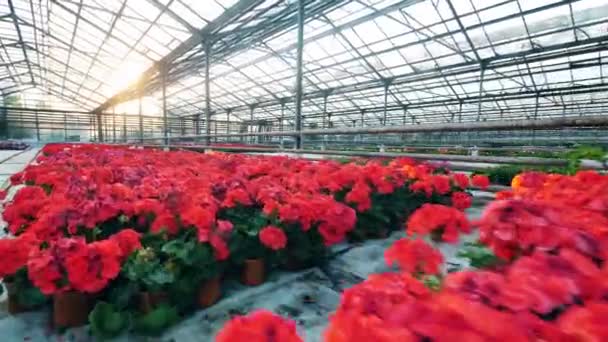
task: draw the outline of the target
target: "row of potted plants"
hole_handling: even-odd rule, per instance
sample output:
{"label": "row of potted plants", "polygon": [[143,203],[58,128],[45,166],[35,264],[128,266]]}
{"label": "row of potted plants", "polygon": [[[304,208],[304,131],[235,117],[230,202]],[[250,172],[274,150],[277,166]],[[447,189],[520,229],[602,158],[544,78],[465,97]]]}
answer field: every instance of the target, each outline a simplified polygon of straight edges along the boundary
{"label": "row of potted plants", "polygon": [[[425,203],[448,203],[461,211],[471,205],[471,197],[465,192],[471,182],[487,187],[487,178],[477,176],[471,180],[465,175],[406,159],[398,159],[388,162],[360,160],[344,164],[331,161],[314,162],[298,159],[214,153],[208,154],[180,151],[169,152],[116,146],[55,144],[46,146],[36,162],[11,178],[13,185],[24,185],[4,208],[3,215],[12,238],[0,239],[0,257],[7,261],[0,267],[0,274],[9,285],[9,296],[16,310],[45,304],[52,297],[55,326],[66,327],[84,324],[92,303],[97,304],[89,317],[94,333],[114,336],[128,326],[149,333],[160,332],[189,310],[211,305],[221,297],[221,277],[240,278],[245,285],[257,285],[264,281],[266,272],[276,267],[295,269],[319,264],[328,256],[330,247],[347,239],[358,241],[385,236],[392,227],[397,227],[414,210]],[[447,228],[444,238],[451,238]]]}
{"label": "row of potted plants", "polygon": [[[368,279],[344,292],[337,310],[331,317],[321,340],[328,342],[367,341],[393,342],[414,341],[590,341],[608,341],[605,319],[608,308],[608,287],[606,282],[608,239],[608,176],[592,171],[581,171],[572,176],[534,172],[520,174],[514,179],[512,189],[498,194],[497,199],[486,207],[480,219],[473,222],[464,221],[460,214],[448,208],[438,209],[444,212],[442,220],[431,217],[430,205],[425,205],[410,217],[406,226],[409,237],[396,241],[385,253],[386,262],[390,265],[397,263],[400,272],[371,275]],[[280,335],[282,341],[303,341],[294,322],[266,311],[258,311],[244,317],[237,317],[227,323],[215,339],[221,342],[237,341],[245,337],[262,341],[274,341],[269,336]],[[480,241],[464,247],[459,254],[471,260],[469,268],[446,272],[442,253],[420,237],[444,230],[449,225],[463,227],[455,232],[467,232],[470,227],[479,229]]]}

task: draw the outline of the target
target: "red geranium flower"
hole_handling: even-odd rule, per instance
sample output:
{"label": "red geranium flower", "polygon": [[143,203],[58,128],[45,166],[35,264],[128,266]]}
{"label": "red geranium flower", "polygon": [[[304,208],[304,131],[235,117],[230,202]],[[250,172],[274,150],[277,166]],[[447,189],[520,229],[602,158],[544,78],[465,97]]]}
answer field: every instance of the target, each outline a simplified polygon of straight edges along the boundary
{"label": "red geranium flower", "polygon": [[425,235],[435,231],[441,232],[443,241],[450,242],[457,242],[459,232],[470,233],[471,229],[468,221],[465,215],[459,210],[448,206],[433,204],[425,204],[412,214],[406,224],[408,233]]}
{"label": "red geranium flower", "polygon": [[454,173],[452,176],[454,181],[459,188],[463,190],[469,187],[469,178],[466,174],[460,173]]}
{"label": "red geranium flower", "polygon": [[216,337],[216,342],[239,342],[243,341],[254,342],[303,342],[303,339],[298,336],[295,323],[271,312],[264,310],[258,310],[246,316],[238,316],[230,320],[222,329]]}
{"label": "red geranium flower", "polygon": [[443,195],[449,192],[450,190],[450,180],[448,176],[442,175],[431,175],[430,178],[433,187],[436,193]]}
{"label": "red geranium flower", "polygon": [[229,256],[230,252],[227,243],[219,236],[215,234],[211,235],[208,242],[213,247],[215,259],[219,261],[224,260],[226,260]]}
{"label": "red geranium flower", "polygon": [[471,196],[464,192],[454,192],[451,197],[451,201],[452,205],[453,206],[457,209],[462,210],[464,210],[472,206],[472,200]]}
{"label": "red geranium flower", "polygon": [[387,265],[391,266],[396,262],[404,272],[415,274],[419,273],[430,274],[438,274],[443,260],[442,254],[424,241],[419,239],[414,240],[403,238],[395,242],[390,248],[386,250],[384,255]]}
{"label": "red geranium flower", "polygon": [[113,240],[104,240],[89,244],[84,247],[67,254],[65,261],[65,267],[70,285],[75,289],[84,292],[95,293],[105,288],[109,281],[117,277],[120,271],[121,264],[120,263],[123,253],[118,243]]}
{"label": "red geranium flower", "polygon": [[414,333],[406,327],[396,325],[371,315],[363,315],[356,313],[348,312],[334,315],[330,319],[330,323],[324,334],[323,342],[349,342],[358,341],[381,342],[419,342],[420,338]]}
{"label": "red geranium flower", "polygon": [[364,181],[360,181],[355,183],[350,192],[347,193],[345,199],[347,202],[357,204],[357,210],[360,212],[364,212],[371,208],[371,201],[370,197],[371,191],[371,187]]}
{"label": "red geranium flower", "polygon": [[471,180],[473,185],[476,187],[483,189],[486,189],[490,184],[489,178],[487,176],[483,175],[474,175]]}
{"label": "red geranium flower", "polygon": [[259,234],[259,238],[262,244],[268,248],[276,251],[277,250],[285,248],[287,242],[287,238],[283,230],[274,226],[267,226],[261,230]]}
{"label": "red geranium flower", "polygon": [[604,302],[587,302],[584,307],[579,307],[575,306],[569,309],[559,318],[558,323],[559,328],[569,337],[569,341],[608,341],[608,330],[606,324],[606,317],[608,317],[608,304]]}
{"label": "red geranium flower", "polygon": [[121,250],[121,254],[123,259],[127,257],[134,251],[141,248],[141,244],[140,239],[141,234],[138,233],[132,229],[128,228],[129,229],[124,229],[115,234],[110,237],[110,239],[116,242]]}
{"label": "red geranium flower", "polygon": [[33,251],[28,260],[27,266],[29,278],[35,286],[39,288],[41,292],[47,295],[70,289],[70,283],[59,282],[66,277],[64,266],[69,255],[76,254],[82,254],[84,249],[86,249],[86,244],[83,238],[63,238],[54,242],[46,249]]}
{"label": "red geranium flower", "polygon": [[36,249],[37,245],[40,242],[36,239],[35,235],[26,233],[12,239],[6,238],[0,240],[0,278],[13,275],[21,268],[25,266],[31,251]]}

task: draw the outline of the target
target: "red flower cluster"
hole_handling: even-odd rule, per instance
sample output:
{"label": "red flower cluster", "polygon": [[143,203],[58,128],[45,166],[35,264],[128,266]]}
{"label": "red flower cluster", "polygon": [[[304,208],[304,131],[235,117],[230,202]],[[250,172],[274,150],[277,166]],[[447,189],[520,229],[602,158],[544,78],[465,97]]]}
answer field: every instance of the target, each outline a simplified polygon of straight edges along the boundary
{"label": "red flower cluster", "polygon": [[483,175],[474,175],[471,179],[473,186],[480,188],[483,190],[485,190],[490,184],[489,178],[487,176]]}
{"label": "red flower cluster", "polygon": [[466,193],[464,192],[453,192],[451,198],[451,203],[453,207],[460,210],[464,210],[472,206],[472,197]]}
{"label": "red flower cluster", "polygon": [[0,278],[12,275],[18,271],[18,270],[26,265],[31,251],[36,249],[39,242],[33,234],[23,234],[13,239],[0,239],[0,256],[2,256],[2,260],[0,263]]}
{"label": "red flower cluster", "polygon": [[217,335],[215,341],[220,342],[239,342],[243,341],[254,342],[273,342],[277,341],[286,342],[303,342],[302,338],[298,336],[295,323],[265,310],[258,310],[246,316],[237,316],[228,322]]}
{"label": "red flower cluster", "polygon": [[[338,342],[358,340],[381,341],[601,341],[608,339],[605,318],[608,313],[608,266],[605,255],[608,226],[607,177],[589,171],[571,177],[539,174],[525,174],[515,180],[513,192],[506,199],[494,202],[487,208],[479,222],[482,241],[507,262],[500,269],[470,270],[451,273],[444,279],[441,290],[434,293],[421,291],[414,294],[411,286],[404,286],[404,279],[423,288],[409,273],[375,276],[344,292],[341,303],[325,333],[325,342]],[[434,265],[437,259],[427,246],[420,246],[414,251],[414,240],[400,240],[386,252],[387,261],[409,265],[403,269],[407,272],[428,264]],[[431,209],[420,209],[425,215],[412,215],[412,221],[422,223],[426,220],[434,222]],[[423,271],[435,271],[431,268]]]}
{"label": "red flower cluster", "polygon": [[98,241],[87,244],[83,238],[61,238],[52,242],[48,248],[34,250],[27,260],[28,274],[33,284],[46,294],[52,294],[59,291],[74,290],[91,293],[99,292],[112,280],[118,276],[121,265],[129,254],[140,247],[139,234],[132,230],[128,229],[120,232],[105,240]]}
{"label": "red flower cluster", "polygon": [[283,230],[277,227],[273,226],[267,226],[261,230],[259,234],[259,238],[263,245],[270,249],[275,250],[279,250],[285,248],[287,244],[287,238]]}
{"label": "red flower cluster", "polygon": [[500,257],[508,259],[524,254],[529,254],[535,250],[557,250],[563,247],[572,248],[591,257],[605,259],[608,243],[606,232],[608,231],[608,217],[598,211],[578,209],[534,200],[516,198],[508,200],[493,202],[484,212],[477,224],[480,228],[480,238],[486,244]]}
{"label": "red flower cluster", "polygon": [[[417,163],[410,159],[397,159],[390,161],[366,161],[344,164],[328,160],[315,162],[278,156],[274,157],[216,153],[202,154],[194,152],[128,148],[123,146],[47,144],[36,162],[11,178],[12,184],[25,184],[2,212],[10,232],[19,238],[0,241],[0,258],[7,261],[0,273],[8,276],[27,264],[33,282],[47,293],[70,288],[88,292],[99,290],[113,278],[128,255],[139,246],[139,233],[164,233],[169,240],[185,230],[194,230],[200,243],[209,243],[217,260],[229,259],[230,250],[228,245],[232,232],[232,223],[220,219],[227,210],[239,207],[253,208],[278,221],[277,226],[264,228],[259,237],[263,244],[274,250],[285,248],[289,245],[280,225],[295,225],[304,231],[316,230],[327,247],[340,242],[356,226],[357,212],[366,212],[372,205],[372,195],[419,189],[429,195],[451,196],[455,205],[463,209],[467,204],[467,194],[451,192],[464,190],[469,179],[463,174],[435,174],[436,166]],[[449,225],[446,229],[446,238],[451,238]],[[105,232],[106,226],[114,227]]]}
{"label": "red flower cluster", "polygon": [[425,204],[412,214],[406,224],[408,234],[415,234],[426,235],[436,231],[441,232],[441,236],[444,241],[452,243],[457,241],[459,233],[471,233],[471,228],[465,215],[460,210],[447,206],[435,204]]}
{"label": "red flower cluster", "polygon": [[427,243],[419,239],[412,240],[404,238],[395,242],[390,248],[385,251],[385,258],[387,265],[391,266],[396,262],[403,272],[415,274],[419,273],[430,274],[438,274],[440,271],[440,267],[443,262],[443,258],[442,254]]}

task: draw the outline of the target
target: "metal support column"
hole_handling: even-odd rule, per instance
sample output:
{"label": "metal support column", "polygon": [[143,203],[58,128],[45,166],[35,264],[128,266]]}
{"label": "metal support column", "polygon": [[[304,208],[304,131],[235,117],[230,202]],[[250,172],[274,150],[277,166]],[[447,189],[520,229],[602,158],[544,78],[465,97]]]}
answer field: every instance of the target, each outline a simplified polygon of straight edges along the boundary
{"label": "metal support column", "polygon": [[68,137],[67,120],[67,113],[64,113],[64,141],[68,142]]}
{"label": "metal support column", "polygon": [[116,143],[116,111],[115,107],[113,107],[112,112],[112,123],[113,141],[111,142]]}
{"label": "metal support column", "polygon": [[302,110],[303,86],[302,82],[303,74],[303,58],[304,36],[304,22],[305,18],[304,7],[304,0],[298,0],[298,20],[297,43],[297,50],[296,83],[295,87],[296,91],[295,98],[295,128],[297,135],[295,138],[295,149],[303,149],[303,137],[301,133],[302,129]]}
{"label": "metal support column", "polygon": [[[405,105],[403,107],[403,121],[402,123],[404,127],[407,123],[407,117],[408,107],[409,106]],[[406,135],[404,132],[401,136],[402,143],[403,141],[404,143],[406,139]]]}
{"label": "metal support column", "polygon": [[[362,109],[360,115],[361,113],[361,127],[365,127],[365,110]],[[359,142],[362,142],[363,140],[363,136],[361,133],[358,137]]]}
{"label": "metal support column", "polygon": [[168,66],[163,63],[160,67],[161,78],[162,100],[162,107],[164,135],[164,142],[165,146],[169,146],[169,130],[168,117],[166,97],[166,89]]}
{"label": "metal support column", "polygon": [[387,111],[388,93],[390,85],[392,82],[393,81],[389,79],[384,81],[384,95],[383,112],[383,116],[382,125],[385,126],[387,122]]}
{"label": "metal support column", "polygon": [[209,74],[210,65],[211,41],[204,41],[205,47],[205,102],[206,106],[205,111],[206,133],[205,141],[206,145],[210,145],[211,141],[211,112],[210,89],[210,72]]}
{"label": "metal support column", "polygon": [[123,139],[126,144],[127,141],[127,121],[126,112],[123,112]]}
{"label": "metal support column", "polygon": [[[284,130],[284,124],[285,106],[285,101],[283,100],[281,100],[281,111],[279,125],[279,129],[282,133]],[[284,142],[284,136],[280,136],[280,145],[282,149]]]}
{"label": "metal support column", "polygon": [[481,119],[482,102],[483,86],[484,81],[485,71],[486,68],[485,63],[481,63],[480,67],[480,78],[478,98],[478,109],[476,121],[480,121]]}
{"label": "metal support column", "polygon": [[35,110],[35,124],[36,134],[37,142],[39,142],[41,141],[40,136],[39,121],[38,112],[39,111]]}
{"label": "metal support column", "polygon": [[97,124],[97,133],[98,137],[97,138],[98,142],[104,142],[103,125],[102,116],[101,112],[97,112],[96,114]]}
{"label": "metal support column", "polygon": [[[324,97],[323,108],[322,125],[322,129],[328,128],[327,127],[327,103],[329,94],[325,92]],[[326,143],[327,137],[328,136],[324,134],[323,137],[323,147]]]}
{"label": "metal support column", "polygon": [[458,122],[461,123],[462,121],[462,114],[463,100],[461,100],[459,101],[459,105]]}
{"label": "metal support column", "polygon": [[534,120],[536,120],[538,115],[539,103],[539,93],[537,93],[535,97],[535,101],[534,114]]}
{"label": "metal support column", "polygon": [[90,117],[89,122],[89,142],[92,142],[96,140],[95,134],[96,130],[96,126],[95,121],[96,121],[94,115]]}
{"label": "metal support column", "polygon": [[218,126],[218,122],[216,119],[214,122],[214,142],[217,143],[218,141],[218,136],[217,138],[218,133],[218,129],[217,124]]}
{"label": "metal support column", "polygon": [[[230,134],[231,129],[230,131],[231,125],[230,118],[232,110],[230,109],[228,109],[227,112],[227,122],[226,133],[229,134]],[[230,138],[228,137],[226,137],[226,140],[230,140]]]}
{"label": "metal support column", "polygon": [[[249,126],[251,130],[251,132],[254,132],[254,124],[253,120],[254,116],[255,105],[250,105],[250,115]],[[251,136],[249,140],[251,145],[252,144],[255,143],[256,136]]]}
{"label": "metal support column", "polygon": [[143,120],[142,107],[142,99],[141,95],[138,102],[139,122],[139,131],[140,141],[143,145],[144,141]]}
{"label": "metal support column", "polygon": [[365,125],[365,119],[364,114],[365,116],[365,111],[363,108],[360,113],[361,115],[361,127],[364,127]]}

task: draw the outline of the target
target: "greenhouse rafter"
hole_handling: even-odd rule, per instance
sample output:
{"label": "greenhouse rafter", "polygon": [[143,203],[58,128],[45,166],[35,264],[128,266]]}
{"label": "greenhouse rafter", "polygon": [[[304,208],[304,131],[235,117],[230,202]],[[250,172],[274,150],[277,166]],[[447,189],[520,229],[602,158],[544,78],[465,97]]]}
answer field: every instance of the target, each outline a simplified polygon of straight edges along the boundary
{"label": "greenhouse rafter", "polygon": [[[162,123],[165,114],[190,123],[190,132],[210,134],[211,121],[270,125],[272,130],[294,129],[300,121],[303,129],[437,123],[546,118],[562,116],[601,115],[608,96],[605,81],[608,27],[608,4],[591,0],[546,0],[534,2],[519,0],[300,0],[215,0],[204,3],[192,0],[111,0],[79,0],[38,2],[22,0],[9,0],[0,6],[0,86],[5,98],[21,95],[24,107],[39,108],[46,107],[100,113],[116,110],[137,113],[137,105],[122,108],[122,104],[144,100],[144,112],[156,112]],[[302,66],[298,69],[298,4],[304,8]],[[298,93],[296,78],[301,69],[302,88]],[[301,106],[295,103],[301,93]]]}

